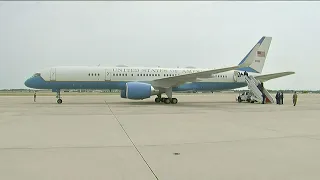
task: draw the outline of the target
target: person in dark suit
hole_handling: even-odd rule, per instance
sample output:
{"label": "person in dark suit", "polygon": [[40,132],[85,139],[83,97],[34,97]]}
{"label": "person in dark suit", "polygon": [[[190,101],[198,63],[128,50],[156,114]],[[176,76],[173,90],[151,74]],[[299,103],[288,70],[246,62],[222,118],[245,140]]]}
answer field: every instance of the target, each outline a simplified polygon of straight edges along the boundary
{"label": "person in dark suit", "polygon": [[280,104],[283,104],[283,92],[281,90],[280,95]]}
{"label": "person in dark suit", "polygon": [[276,96],[276,103],[279,104],[280,104],[279,99],[280,99],[279,92],[280,91],[277,91]]}
{"label": "person in dark suit", "polygon": [[265,104],[266,95],[263,93],[262,92],[262,97],[263,99],[262,104]]}

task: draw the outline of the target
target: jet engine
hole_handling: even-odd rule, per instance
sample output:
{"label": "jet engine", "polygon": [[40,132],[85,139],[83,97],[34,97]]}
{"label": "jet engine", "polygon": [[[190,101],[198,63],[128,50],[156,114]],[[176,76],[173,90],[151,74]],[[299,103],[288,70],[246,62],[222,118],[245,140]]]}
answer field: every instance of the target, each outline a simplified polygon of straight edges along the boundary
{"label": "jet engine", "polygon": [[149,98],[153,95],[157,95],[159,92],[159,91],[154,89],[151,85],[147,83],[135,82],[127,82],[126,85],[125,90],[121,90],[121,95],[120,93],[121,98],[133,99],[137,100],[140,99],[144,99]]}

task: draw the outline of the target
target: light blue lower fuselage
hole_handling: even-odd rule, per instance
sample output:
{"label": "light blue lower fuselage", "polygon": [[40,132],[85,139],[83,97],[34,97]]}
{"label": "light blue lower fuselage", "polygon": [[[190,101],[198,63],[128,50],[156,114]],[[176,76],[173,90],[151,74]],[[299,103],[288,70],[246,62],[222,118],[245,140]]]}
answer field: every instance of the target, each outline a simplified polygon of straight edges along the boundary
{"label": "light blue lower fuselage", "polygon": [[[25,82],[26,87],[31,87],[37,89],[52,89],[53,91],[65,89],[113,89],[124,90],[126,86],[124,85],[128,82],[120,81],[76,81],[72,82],[72,81],[65,82],[57,81],[46,81],[39,77],[32,77]],[[174,91],[191,91],[189,90],[198,91],[213,91],[233,89],[239,88],[247,86],[247,84],[243,82],[194,82],[190,83],[187,83],[179,86],[172,89]],[[147,83],[149,82],[144,82]]]}

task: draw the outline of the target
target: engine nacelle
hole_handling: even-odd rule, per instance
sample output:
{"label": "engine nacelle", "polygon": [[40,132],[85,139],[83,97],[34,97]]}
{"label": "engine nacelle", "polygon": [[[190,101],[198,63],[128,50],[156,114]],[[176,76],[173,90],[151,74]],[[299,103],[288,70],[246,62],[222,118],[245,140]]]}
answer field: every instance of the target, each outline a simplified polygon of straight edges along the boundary
{"label": "engine nacelle", "polygon": [[126,88],[125,90],[121,90],[121,95],[120,93],[121,98],[134,99],[138,100],[139,99],[144,99],[149,98],[153,95],[155,95],[159,93],[159,91],[154,89],[151,85],[147,83],[135,82],[129,82],[127,83],[126,84]]}

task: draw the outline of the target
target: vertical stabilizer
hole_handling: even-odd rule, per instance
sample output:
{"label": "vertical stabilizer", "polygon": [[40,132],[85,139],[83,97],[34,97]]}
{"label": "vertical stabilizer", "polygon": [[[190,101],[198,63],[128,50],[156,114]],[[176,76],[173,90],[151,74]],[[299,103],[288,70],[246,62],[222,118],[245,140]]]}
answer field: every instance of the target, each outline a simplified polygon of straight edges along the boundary
{"label": "vertical stabilizer", "polygon": [[[254,62],[248,67],[238,69],[238,70],[243,71],[251,72],[256,73],[261,73],[263,69],[265,62],[269,50],[270,44],[271,46],[272,37],[268,37],[264,36],[258,41],[260,42],[256,43],[260,45],[257,51],[255,52],[251,50],[239,64],[239,65],[243,63],[248,56],[253,55],[254,55]],[[253,53],[255,54],[252,54]]]}

